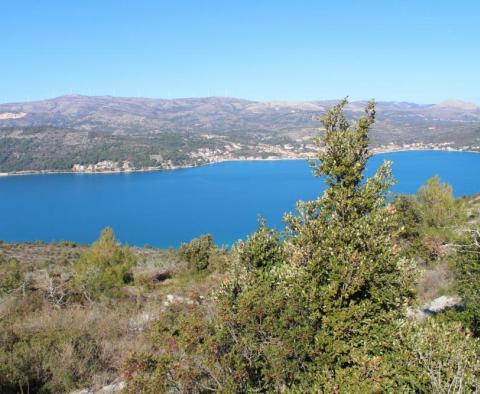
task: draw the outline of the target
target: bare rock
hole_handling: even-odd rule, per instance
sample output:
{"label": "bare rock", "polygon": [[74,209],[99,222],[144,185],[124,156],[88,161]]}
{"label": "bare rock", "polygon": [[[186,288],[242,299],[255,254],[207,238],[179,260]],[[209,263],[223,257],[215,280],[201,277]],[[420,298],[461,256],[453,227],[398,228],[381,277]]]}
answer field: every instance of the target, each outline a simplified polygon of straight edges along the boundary
{"label": "bare rock", "polygon": [[407,317],[414,318],[420,320],[432,316],[450,308],[456,308],[460,307],[460,298],[456,296],[445,296],[445,295],[434,299],[431,301],[425,304],[420,308],[414,309],[409,309],[407,312]]}

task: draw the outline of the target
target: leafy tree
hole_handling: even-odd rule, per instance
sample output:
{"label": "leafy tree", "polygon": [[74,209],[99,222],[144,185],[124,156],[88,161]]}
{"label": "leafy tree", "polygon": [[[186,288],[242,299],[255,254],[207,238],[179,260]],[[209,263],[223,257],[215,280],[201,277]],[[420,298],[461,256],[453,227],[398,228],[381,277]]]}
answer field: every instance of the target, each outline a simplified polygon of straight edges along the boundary
{"label": "leafy tree", "polygon": [[88,300],[96,300],[118,294],[119,288],[132,281],[131,268],[136,264],[136,259],[127,246],[120,246],[114,236],[112,229],[106,228],[102,232],[98,240],[84,253],[80,257],[73,265],[74,275],[72,283],[73,290],[80,294]]}
{"label": "leafy tree", "polygon": [[393,204],[398,215],[400,228],[400,237],[405,240],[412,240],[417,239],[420,235],[420,228],[423,220],[419,205],[415,196],[401,195],[396,197]]}
{"label": "leafy tree", "polygon": [[399,242],[405,255],[411,257],[419,257],[428,263],[435,263],[441,258],[445,257],[446,249],[442,247],[448,243],[457,243],[462,238],[458,236],[458,228],[465,224],[467,218],[464,201],[455,199],[450,185],[441,182],[438,176],[431,178],[422,186],[418,190],[415,196],[398,196],[394,202],[400,222]]}

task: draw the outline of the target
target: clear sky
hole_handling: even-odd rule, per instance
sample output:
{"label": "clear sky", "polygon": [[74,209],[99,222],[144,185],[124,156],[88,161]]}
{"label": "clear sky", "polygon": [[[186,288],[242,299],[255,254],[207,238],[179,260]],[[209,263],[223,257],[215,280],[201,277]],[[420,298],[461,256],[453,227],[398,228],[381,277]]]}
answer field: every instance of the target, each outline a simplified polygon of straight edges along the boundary
{"label": "clear sky", "polygon": [[370,98],[428,103],[454,98],[480,103],[480,0],[364,0],[360,1],[242,0],[173,0],[167,1],[125,0],[0,0],[0,103],[47,98],[73,93],[89,95],[141,96],[161,98],[200,96],[230,96],[260,100],[307,100],[337,98],[348,95],[353,99]]}

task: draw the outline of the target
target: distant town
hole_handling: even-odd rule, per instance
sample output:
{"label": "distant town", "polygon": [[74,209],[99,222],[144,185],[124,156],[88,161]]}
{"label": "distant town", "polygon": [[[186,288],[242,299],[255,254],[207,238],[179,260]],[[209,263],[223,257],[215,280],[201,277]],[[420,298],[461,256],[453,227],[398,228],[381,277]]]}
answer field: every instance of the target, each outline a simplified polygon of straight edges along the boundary
{"label": "distant town", "polygon": [[[229,161],[279,160],[288,160],[311,159],[315,158],[318,150],[315,144],[313,142],[296,145],[291,144],[277,145],[259,144],[254,146],[237,143],[228,144],[222,149],[200,148],[189,153],[190,162],[184,165],[174,165],[171,160],[165,160],[161,162],[159,166],[135,168],[130,161],[117,162],[115,161],[102,161],[95,164],[84,165],[76,164],[72,167],[72,172],[83,173],[120,172],[166,170],[194,167],[203,165]],[[372,148],[372,153],[381,153],[403,151],[428,150],[457,151],[465,151],[480,152],[480,145],[476,146],[468,146],[456,147],[453,142],[446,142],[444,143],[415,143],[402,145],[393,143],[386,145],[382,145]],[[247,155],[240,153],[246,151],[255,151],[255,154]]]}
{"label": "distant town", "polygon": [[[156,171],[195,167],[203,165],[231,161],[281,160],[290,160],[313,159],[316,155],[316,148],[313,143],[303,144],[298,147],[291,144],[285,144],[281,146],[272,146],[265,144],[260,144],[255,147],[232,143],[227,145],[222,149],[201,148],[189,153],[190,162],[183,165],[174,165],[171,160],[164,160],[157,166],[135,167],[131,161],[115,161],[107,160],[89,164],[74,164],[71,170],[18,171],[9,173],[0,173],[0,176],[55,173],[108,173]],[[417,143],[400,145],[393,143],[372,148],[372,153],[385,153],[389,152],[427,150],[480,152],[480,145],[455,147],[453,142],[427,144]],[[243,151],[256,149],[256,153],[250,155],[238,154]]]}

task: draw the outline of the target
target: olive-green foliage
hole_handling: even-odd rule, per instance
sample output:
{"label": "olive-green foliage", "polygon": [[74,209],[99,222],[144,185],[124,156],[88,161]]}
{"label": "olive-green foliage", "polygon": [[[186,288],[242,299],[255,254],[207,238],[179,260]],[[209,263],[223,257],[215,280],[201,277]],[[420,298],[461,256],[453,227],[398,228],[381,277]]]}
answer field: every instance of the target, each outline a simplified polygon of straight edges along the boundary
{"label": "olive-green foliage", "polygon": [[180,246],[179,251],[180,256],[187,261],[190,269],[197,271],[202,271],[207,269],[209,265],[209,260],[211,256],[215,249],[213,238],[210,234],[204,234],[199,237],[192,240],[188,243],[184,243]]}
{"label": "olive-green foliage", "polygon": [[210,360],[203,359],[206,355],[206,347],[213,355],[216,350],[216,345],[213,341],[213,325],[208,323],[204,318],[205,310],[201,308],[195,308],[191,306],[172,305],[155,325],[152,330],[151,334],[154,346],[160,350],[155,354],[146,354],[138,353],[134,354],[127,360],[124,371],[124,375],[128,384],[126,393],[161,393],[173,390],[186,393],[195,392],[197,387],[209,384],[209,378],[215,367]]}
{"label": "olive-green foliage", "polygon": [[[186,313],[175,329],[192,327],[191,331],[184,330],[189,341],[197,337],[199,342],[204,337],[195,335],[191,324],[196,318],[203,323],[203,317],[209,314],[208,308],[198,310],[189,302],[202,303],[207,293],[223,279],[221,270],[231,254],[223,249],[214,251],[209,260],[209,270],[200,272],[188,270],[176,251],[135,248],[128,250],[118,245],[110,232],[106,232],[91,248],[81,245],[74,246],[67,242],[18,244],[0,243],[0,282],[2,286],[0,293],[0,393],[66,393],[84,389],[95,391],[121,377],[122,359],[132,351],[151,349],[152,344],[146,342],[146,331],[152,324],[152,315],[169,325],[169,314],[164,315],[164,302],[172,292],[179,304],[183,302],[196,312]],[[137,274],[148,275],[149,283],[135,286],[132,282],[116,299],[108,298],[118,294],[116,289],[129,281],[129,270],[125,269],[126,275],[113,275],[109,270],[112,262],[130,266],[128,254],[133,254],[140,263],[131,270],[137,282]],[[77,282],[76,274],[88,269],[96,275],[88,276],[88,281]],[[102,302],[86,302],[84,297]],[[173,316],[182,316],[175,312]]]}
{"label": "olive-green foliage", "polygon": [[7,293],[18,288],[22,283],[23,275],[20,269],[20,266],[17,260],[12,259],[8,261],[4,259],[0,255],[0,295],[3,293]]}
{"label": "olive-green foliage", "polygon": [[87,333],[70,330],[59,329],[46,331],[34,332],[25,331],[21,333],[4,332],[0,336],[0,392],[5,393],[29,392],[48,393],[68,392],[79,385],[88,385],[93,373],[102,366],[105,361],[101,359],[100,348],[94,339]]}
{"label": "olive-green foliage", "polygon": [[374,121],[375,111],[373,102],[367,106],[364,117],[351,126],[343,114],[344,101],[327,113],[323,118],[325,137],[317,143],[324,148],[319,155],[319,163],[314,169],[316,174],[325,176],[328,188],[318,200],[299,204],[300,215],[286,217],[299,260],[305,271],[303,287],[308,299],[306,306],[310,312],[311,323],[316,329],[313,351],[316,380],[320,386],[331,387],[332,381],[342,385],[343,391],[360,383],[378,387],[374,371],[366,372],[365,366],[374,360],[378,360],[375,368],[381,371],[383,367],[382,356],[391,345],[392,323],[403,315],[405,302],[413,295],[411,279],[402,268],[394,245],[395,233],[398,227],[397,216],[394,209],[386,206],[385,199],[389,188],[393,183],[389,162],[382,164],[373,177],[364,180],[363,173],[370,154],[368,148],[368,130]]}
{"label": "olive-green foliage", "polygon": [[452,393],[477,393],[480,389],[480,344],[479,340],[470,336],[460,324],[442,319],[431,318],[420,322],[414,321],[399,326],[397,348],[395,355],[396,368],[404,373],[401,377],[406,384],[410,380],[410,387],[417,392]]}
{"label": "olive-green foliage", "polygon": [[450,185],[441,182],[440,177],[436,176],[429,179],[417,192],[417,200],[421,210],[423,222],[426,226],[438,228],[451,227],[463,220],[465,215],[461,205],[461,201],[454,198],[452,189]]}
{"label": "olive-green foliage", "polygon": [[99,239],[85,252],[81,256],[73,265],[73,270],[74,274],[72,282],[72,287],[74,291],[89,300],[94,300],[116,295],[121,287],[133,280],[130,271],[136,262],[136,258],[130,251],[128,247],[119,245],[114,236],[113,232],[110,228],[106,228],[102,232]]}
{"label": "olive-green foliage", "polygon": [[471,329],[475,336],[480,337],[480,229],[470,231],[471,232],[464,242],[459,248],[454,266],[455,278],[455,289],[463,300],[464,311],[459,315],[468,327]]}
{"label": "olive-green foliage", "polygon": [[280,234],[275,230],[267,228],[264,220],[260,218],[258,230],[247,238],[246,243],[240,242],[236,245],[240,260],[244,266],[250,269],[262,269],[267,270],[283,261],[284,255],[283,245],[280,239]]}
{"label": "olive-green foliage", "polygon": [[429,265],[435,264],[443,257],[442,245],[449,243],[455,243],[459,242],[458,229],[465,224],[467,217],[464,200],[455,199],[450,185],[441,182],[438,177],[433,177],[420,187],[415,196],[400,196],[395,199],[394,204],[400,223],[400,230],[398,236],[405,256],[421,258]]}
{"label": "olive-green foliage", "polygon": [[416,196],[401,195],[396,197],[393,204],[398,214],[400,228],[399,235],[402,239],[409,241],[418,239],[420,235],[420,227],[423,223],[423,219],[419,204],[417,200]]}

